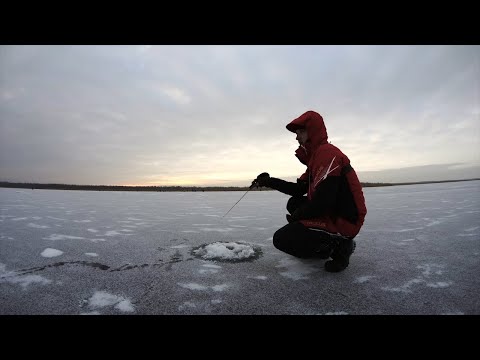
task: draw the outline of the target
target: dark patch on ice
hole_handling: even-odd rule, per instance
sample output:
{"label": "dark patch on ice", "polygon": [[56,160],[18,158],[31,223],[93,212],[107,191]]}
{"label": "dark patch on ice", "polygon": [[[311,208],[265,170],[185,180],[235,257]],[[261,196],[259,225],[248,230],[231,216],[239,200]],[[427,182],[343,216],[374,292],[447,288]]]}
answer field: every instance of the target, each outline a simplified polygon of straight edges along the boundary
{"label": "dark patch on ice", "polygon": [[97,262],[79,261],[64,261],[46,265],[17,270],[11,274],[2,275],[2,278],[13,276],[25,275],[45,270],[49,268],[55,268],[65,266],[73,266],[77,265],[91,267],[110,272],[128,271],[134,269],[140,269],[148,267],[156,268],[165,266],[165,270],[170,271],[173,264],[186,260],[186,261],[193,260],[193,258],[184,259],[182,254],[177,250],[170,258],[170,260],[165,262],[163,259],[158,259],[156,263],[150,264],[146,263],[137,265],[135,264],[128,263],[116,268],[111,268],[111,267]]}
{"label": "dark patch on ice", "polygon": [[183,255],[178,251],[180,250],[176,250],[176,251],[171,257],[171,261],[181,261],[183,257]]}
{"label": "dark patch on ice", "polygon": [[183,260],[183,256],[178,250],[170,257],[170,261],[167,262],[165,268],[165,270],[170,271],[174,263],[180,262]]}
{"label": "dark patch on ice", "polygon": [[121,271],[129,270],[137,268],[143,268],[151,265],[147,264],[136,265],[130,264],[126,264],[124,265],[123,265],[118,268],[110,270],[110,272]]}
{"label": "dark patch on ice", "polygon": [[48,268],[57,267],[68,265],[80,265],[98,268],[101,270],[108,270],[110,267],[106,265],[94,262],[80,261],[72,261],[68,262],[59,262],[39,267],[35,267],[26,269],[19,270],[16,275],[21,275],[30,274],[35,272],[42,271]]}

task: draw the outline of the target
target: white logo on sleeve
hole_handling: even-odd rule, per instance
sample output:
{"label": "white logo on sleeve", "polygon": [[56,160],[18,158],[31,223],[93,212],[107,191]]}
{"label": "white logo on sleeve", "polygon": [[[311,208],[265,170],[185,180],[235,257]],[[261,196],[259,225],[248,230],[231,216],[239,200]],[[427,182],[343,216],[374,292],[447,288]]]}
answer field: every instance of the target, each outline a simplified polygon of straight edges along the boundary
{"label": "white logo on sleeve", "polygon": [[320,168],[318,174],[315,178],[315,180],[314,187],[315,187],[322,181],[326,179],[329,174],[339,167],[339,165],[335,166],[333,169],[331,168],[336,157],[334,157],[331,162],[328,168]]}

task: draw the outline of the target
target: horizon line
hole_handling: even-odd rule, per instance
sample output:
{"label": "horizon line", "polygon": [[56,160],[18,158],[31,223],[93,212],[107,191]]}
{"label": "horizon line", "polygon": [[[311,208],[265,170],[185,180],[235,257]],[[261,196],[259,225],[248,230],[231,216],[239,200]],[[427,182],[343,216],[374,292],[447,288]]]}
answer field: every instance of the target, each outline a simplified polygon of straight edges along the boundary
{"label": "horizon line", "polygon": [[[189,186],[181,185],[95,185],[77,184],[55,183],[57,182],[49,183],[21,182],[0,181],[0,187],[7,188],[32,188],[50,187],[50,189],[55,189],[55,187],[84,188],[110,188],[133,189],[140,189],[144,188],[153,189],[157,188],[164,189],[170,189],[172,188],[181,189],[237,189],[241,190],[248,189],[250,186],[220,186],[216,185],[206,186],[193,185]],[[480,178],[469,178],[467,179],[457,179],[435,180],[404,182],[361,182],[362,187],[373,187],[403,185],[426,184],[436,183],[455,182],[480,180]]]}

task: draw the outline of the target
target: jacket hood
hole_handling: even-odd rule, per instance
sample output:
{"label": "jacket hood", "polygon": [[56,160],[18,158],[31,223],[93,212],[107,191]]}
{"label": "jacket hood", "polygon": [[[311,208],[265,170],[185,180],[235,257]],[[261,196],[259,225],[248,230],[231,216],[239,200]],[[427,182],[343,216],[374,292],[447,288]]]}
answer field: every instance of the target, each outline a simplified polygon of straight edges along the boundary
{"label": "jacket hood", "polygon": [[308,136],[306,147],[314,151],[315,151],[318,146],[328,143],[328,136],[327,131],[322,117],[319,113],[310,110],[306,112],[297,118],[291,121],[286,127],[291,132],[295,133],[297,129],[301,128],[305,128],[307,130]]}

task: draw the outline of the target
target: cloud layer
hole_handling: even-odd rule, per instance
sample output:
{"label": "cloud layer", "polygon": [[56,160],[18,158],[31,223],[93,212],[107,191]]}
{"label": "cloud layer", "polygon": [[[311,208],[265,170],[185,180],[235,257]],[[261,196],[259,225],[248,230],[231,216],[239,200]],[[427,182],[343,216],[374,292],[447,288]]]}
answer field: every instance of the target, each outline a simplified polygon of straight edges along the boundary
{"label": "cloud layer", "polygon": [[479,98],[480,46],[200,46],[0,46],[0,180],[87,184],[198,185],[245,185],[260,172],[267,171],[277,177],[294,178],[304,172],[304,167],[293,155],[297,145],[294,135],[285,129],[286,124],[307,110],[316,110],[324,116],[330,140],[344,151],[359,173],[417,166],[447,164],[480,166],[480,102]]}

